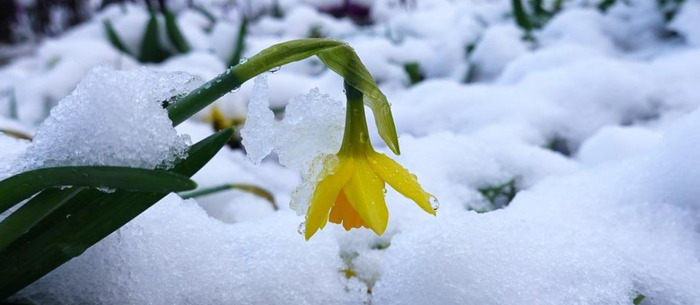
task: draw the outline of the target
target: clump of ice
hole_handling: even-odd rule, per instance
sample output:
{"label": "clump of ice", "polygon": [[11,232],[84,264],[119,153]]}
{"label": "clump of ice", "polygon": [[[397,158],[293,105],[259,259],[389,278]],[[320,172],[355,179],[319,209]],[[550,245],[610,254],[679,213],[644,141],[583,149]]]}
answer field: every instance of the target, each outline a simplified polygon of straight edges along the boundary
{"label": "clump of ice", "polygon": [[[320,171],[324,155],[333,154],[339,150],[343,132],[344,106],[342,102],[332,99],[327,95],[321,94],[318,89],[313,89],[307,94],[293,98],[285,108],[285,117],[280,121],[276,121],[274,113],[270,110],[268,104],[269,89],[265,75],[255,79],[255,86],[253,96],[248,107],[248,113],[245,125],[241,132],[244,146],[251,161],[258,163],[266,156],[273,151],[278,155],[280,163],[284,166],[302,173],[307,181],[316,177]],[[313,189],[313,185],[306,183],[302,183],[294,194],[292,207],[300,214],[305,213],[309,198]]]}
{"label": "clump of ice", "polygon": [[13,170],[15,173],[43,167],[64,166],[82,166],[97,165],[137,167],[142,168],[171,167],[176,160],[185,156],[189,141],[188,137],[178,135],[161,104],[175,96],[184,94],[196,88],[200,81],[186,73],[169,73],[157,72],[144,68],[127,71],[117,71],[105,66],[97,66],[77,86],[75,90],[52,110],[50,117],[46,119],[38,129],[31,145],[19,159]]}

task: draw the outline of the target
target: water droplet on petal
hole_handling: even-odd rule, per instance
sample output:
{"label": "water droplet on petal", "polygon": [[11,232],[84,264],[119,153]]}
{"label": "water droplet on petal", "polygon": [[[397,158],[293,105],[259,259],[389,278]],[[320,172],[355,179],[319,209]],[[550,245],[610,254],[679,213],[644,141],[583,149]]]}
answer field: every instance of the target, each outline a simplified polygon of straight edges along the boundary
{"label": "water droplet on petal", "polygon": [[431,195],[429,200],[431,207],[434,211],[437,211],[439,209],[440,205],[440,204],[437,198],[436,197]]}
{"label": "water droplet on petal", "polygon": [[298,234],[303,235],[305,234],[305,222],[301,222],[303,223],[300,223],[297,230]]}
{"label": "water droplet on petal", "polygon": [[276,66],[278,67],[275,67],[270,70],[269,71],[269,72],[274,74],[278,72],[281,68],[281,66]]}
{"label": "water droplet on petal", "polygon": [[233,93],[238,92],[240,90],[240,86],[236,87],[235,87],[229,92]]}

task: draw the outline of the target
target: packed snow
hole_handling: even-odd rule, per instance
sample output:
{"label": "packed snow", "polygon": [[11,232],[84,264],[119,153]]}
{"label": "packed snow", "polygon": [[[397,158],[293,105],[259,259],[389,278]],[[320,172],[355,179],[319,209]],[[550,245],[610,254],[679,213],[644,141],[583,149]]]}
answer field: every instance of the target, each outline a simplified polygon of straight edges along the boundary
{"label": "packed snow", "polygon": [[105,66],[98,66],[89,72],[72,93],[51,110],[51,114],[38,128],[26,152],[17,158],[10,173],[16,173],[44,167],[93,165],[138,167],[152,169],[158,167],[165,168],[172,167],[177,160],[185,157],[189,139],[186,135],[178,135],[167,115],[167,111],[162,107],[162,103],[189,92],[197,87],[202,82],[187,73],[168,73],[151,71],[146,68],[127,71],[117,71]]}
{"label": "packed snow", "polygon": [[[142,63],[109,44],[102,23],[109,18],[129,50],[137,54],[149,13],[139,4],[109,5],[91,20],[37,46],[37,51],[0,67],[0,129],[33,136],[32,142],[0,133],[0,178],[31,168],[60,165],[118,165],[150,168],[165,167],[183,156],[186,146],[215,132],[207,118],[215,106],[228,119],[247,120],[239,125],[243,149],[225,147],[193,178],[202,187],[234,183],[257,185],[273,193],[278,211],[265,200],[241,191],[228,191],[184,201],[173,193],[113,234],[16,295],[15,299],[55,304],[623,304],[642,298],[641,305],[700,305],[700,161],[700,4],[695,0],[684,1],[669,21],[653,0],[616,1],[603,12],[600,1],[569,1],[527,39],[514,20],[510,1],[378,0],[349,1],[367,8],[373,24],[360,26],[347,17],[337,18],[327,13],[345,1],[325,0],[249,1],[243,8],[217,1],[193,1],[213,15],[215,22],[183,1],[174,1],[179,25],[193,48],[188,54],[175,54],[160,63]],[[355,49],[391,103],[402,154],[395,157],[383,143],[371,123],[369,127],[375,149],[391,157],[415,174],[423,187],[441,201],[436,218],[422,212],[413,202],[389,188],[385,194],[391,220],[383,237],[363,228],[347,231],[331,223],[307,242],[297,231],[311,197],[321,155],[338,152],[345,118],[343,80],[314,58],[287,65],[248,82],[174,129],[161,102],[188,92],[225,70],[237,39],[243,10],[251,18],[242,55],[248,58],[272,44],[295,38],[318,36],[345,40]],[[422,81],[412,84],[405,65],[417,63]]]}

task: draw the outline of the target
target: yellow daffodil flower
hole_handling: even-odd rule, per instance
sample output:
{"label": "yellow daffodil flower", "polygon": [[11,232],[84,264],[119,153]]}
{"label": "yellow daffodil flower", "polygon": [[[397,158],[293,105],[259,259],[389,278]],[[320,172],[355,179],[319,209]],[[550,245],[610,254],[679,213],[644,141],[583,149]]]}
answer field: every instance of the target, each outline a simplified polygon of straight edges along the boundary
{"label": "yellow daffodil flower", "polygon": [[326,225],[329,220],[334,223],[343,225],[346,230],[363,227],[369,228],[377,234],[382,236],[387,226],[389,213],[384,199],[386,182],[397,191],[415,202],[422,209],[432,215],[436,215],[437,203],[435,197],[423,190],[416,178],[400,165],[385,155],[374,151],[369,139],[361,92],[346,84],[347,108],[345,131],[342,145],[335,157],[338,162],[326,162],[317,185],[312,196],[310,206],[307,212],[304,233],[307,240]]}
{"label": "yellow daffodil flower", "polygon": [[213,129],[217,131],[221,130],[242,124],[244,120],[240,119],[233,118],[229,119],[223,113],[215,104],[211,110],[209,114],[204,118],[204,121],[212,124]]}

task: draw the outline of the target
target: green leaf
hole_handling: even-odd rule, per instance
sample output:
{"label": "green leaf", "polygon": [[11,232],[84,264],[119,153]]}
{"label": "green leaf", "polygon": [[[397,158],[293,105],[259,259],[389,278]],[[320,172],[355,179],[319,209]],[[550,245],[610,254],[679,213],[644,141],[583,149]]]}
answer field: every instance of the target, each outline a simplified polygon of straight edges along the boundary
{"label": "green leaf", "polygon": [[190,45],[184,37],[177,23],[175,16],[172,12],[166,10],[164,13],[165,20],[166,32],[171,42],[178,52],[183,53],[188,53],[191,49]]}
{"label": "green leaf", "polygon": [[23,205],[16,211],[0,222],[0,251],[23,234],[31,229],[35,225],[66,202],[86,188],[82,187],[75,187],[63,191],[59,189],[51,189],[43,192],[33,198]]}
{"label": "green leaf", "polygon": [[386,144],[396,155],[400,154],[398,139],[393,118],[389,104],[386,97],[379,89],[375,81],[354,50],[348,44],[344,43],[342,45],[328,50],[317,55],[329,68],[344,78],[346,82],[364,94],[364,102],[373,111],[376,126],[379,134]]}
{"label": "green leaf", "polygon": [[210,104],[223,95],[239,87],[248,80],[258,75],[286,64],[304,59],[316,55],[332,70],[341,76],[351,85],[363,93],[365,103],[373,112],[379,134],[391,150],[396,154],[400,153],[397,135],[390,106],[385,96],[379,89],[376,83],[353,49],[346,43],[330,39],[309,38],[289,41],[274,45],[264,50],[242,63],[232,68],[201,86],[168,107],[169,116],[175,125],[182,122]]}
{"label": "green leaf", "polygon": [[636,305],[642,304],[640,303],[646,298],[645,295],[641,294],[638,294],[633,300],[633,304]]}
{"label": "green leaf", "polygon": [[268,201],[272,206],[274,210],[279,210],[275,202],[274,197],[270,192],[260,187],[254,185],[244,184],[224,184],[222,185],[199,189],[193,191],[187,192],[183,192],[178,194],[181,198],[186,199],[195,198],[209,195],[229,190],[239,190],[251,193],[264,199]]}
{"label": "green leaf", "polygon": [[110,20],[104,20],[103,23],[104,29],[107,35],[108,39],[113,46],[122,52],[126,54],[132,55],[114,28]]}
{"label": "green leaf", "polygon": [[[89,189],[78,193],[0,252],[0,299],[4,299],[20,290],[84,251],[134,218],[164,197],[164,193],[128,192],[119,190],[113,193],[105,193]],[[201,141],[190,148],[188,158],[179,163],[170,171],[181,175],[192,176],[202,167],[222,148],[233,133],[233,129],[225,129]],[[62,193],[70,190],[57,190]]]}
{"label": "green leaf", "polygon": [[156,13],[151,10],[149,21],[145,30],[141,45],[139,61],[144,62],[151,62],[156,63],[161,62],[169,56],[168,52],[161,47],[160,42],[158,20]]}
{"label": "green leaf", "polygon": [[233,53],[230,59],[229,58],[228,66],[234,66],[238,64],[241,60],[243,51],[245,47],[245,39],[247,35],[248,20],[244,16],[239,26],[237,37],[234,47]]}
{"label": "green leaf", "polygon": [[424,80],[424,75],[420,66],[418,62],[412,61],[413,62],[408,62],[404,64],[404,70],[407,74],[409,76],[409,80],[411,85],[414,85],[419,82]]}
{"label": "green leaf", "polygon": [[0,214],[16,204],[47,188],[67,186],[81,186],[96,187],[134,191],[142,191],[160,193],[168,193],[172,191],[180,191],[194,189],[197,184],[184,176],[161,170],[154,170],[137,168],[98,166],[79,166],[75,167],[63,167],[43,168],[25,172],[0,181]]}
{"label": "green leaf", "polygon": [[530,23],[528,14],[525,10],[522,0],[511,0],[511,2],[515,19],[517,25],[528,34],[532,31],[533,27]]}
{"label": "green leaf", "polygon": [[603,13],[606,13],[610,7],[611,7],[618,1],[616,0],[602,0],[597,6],[598,10]]}

